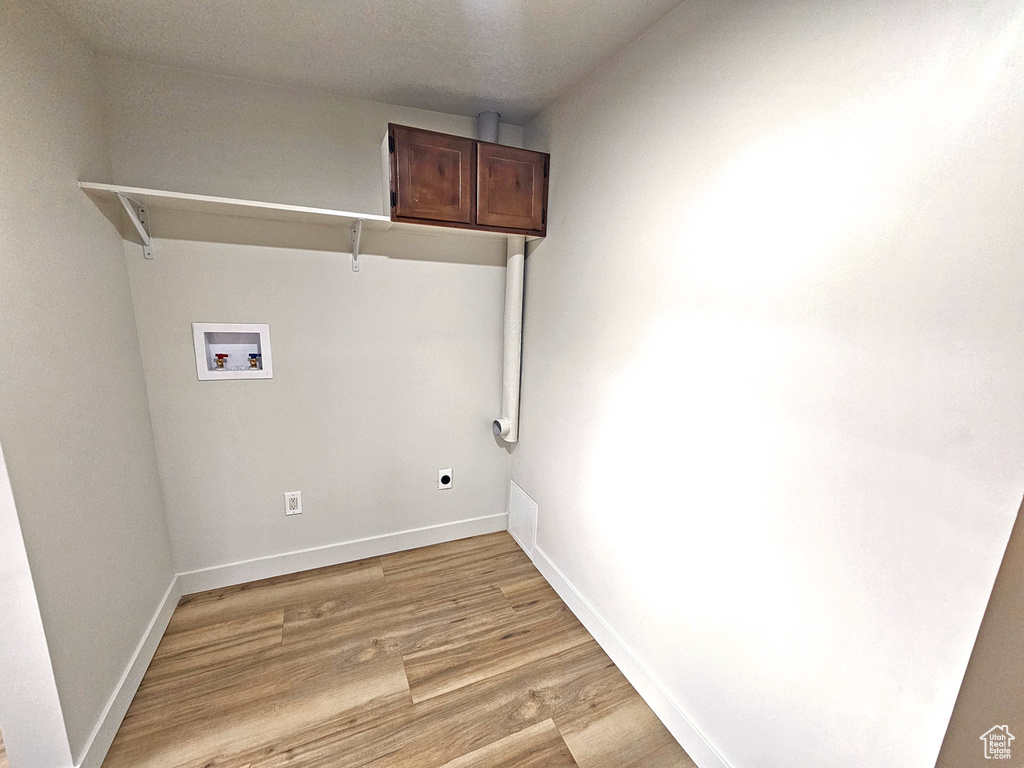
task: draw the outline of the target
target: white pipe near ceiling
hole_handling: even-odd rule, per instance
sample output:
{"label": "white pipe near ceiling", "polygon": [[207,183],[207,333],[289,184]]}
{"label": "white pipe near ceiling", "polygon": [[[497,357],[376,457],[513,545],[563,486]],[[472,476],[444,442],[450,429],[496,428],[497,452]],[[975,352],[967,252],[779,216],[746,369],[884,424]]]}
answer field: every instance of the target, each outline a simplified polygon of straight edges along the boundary
{"label": "white pipe near ceiling", "polygon": [[[523,300],[525,249],[525,236],[510,235],[507,239],[507,259],[503,335],[503,372],[501,416],[492,422],[493,433],[509,444],[518,442]],[[496,111],[480,112],[477,117],[477,139],[497,144],[499,136],[500,116]]]}
{"label": "white pipe near ceiling", "polygon": [[493,143],[498,143],[499,137],[500,114],[492,111],[480,112],[477,117],[477,140]]}

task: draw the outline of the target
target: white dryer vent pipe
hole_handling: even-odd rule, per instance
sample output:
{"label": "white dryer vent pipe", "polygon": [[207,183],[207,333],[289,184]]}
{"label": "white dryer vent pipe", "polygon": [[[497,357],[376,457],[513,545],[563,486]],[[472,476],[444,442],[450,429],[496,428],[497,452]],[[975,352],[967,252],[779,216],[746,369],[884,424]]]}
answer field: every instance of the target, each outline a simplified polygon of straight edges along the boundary
{"label": "white dryer vent pipe", "polygon": [[523,293],[525,252],[525,237],[510,235],[507,239],[507,258],[504,318],[504,343],[501,417],[492,423],[494,434],[508,443],[516,443],[518,438],[522,333]]}
{"label": "white dryer vent pipe", "polygon": [[493,143],[498,143],[499,139],[500,113],[492,111],[478,113],[477,120],[477,140]]}
{"label": "white dryer vent pipe", "polygon": [[[503,371],[501,416],[492,422],[493,433],[509,444],[518,442],[522,330],[524,267],[525,257],[525,236],[510,235],[507,239],[507,260],[503,334]],[[496,111],[480,112],[477,117],[477,138],[481,141],[498,143],[499,137],[500,116]]]}

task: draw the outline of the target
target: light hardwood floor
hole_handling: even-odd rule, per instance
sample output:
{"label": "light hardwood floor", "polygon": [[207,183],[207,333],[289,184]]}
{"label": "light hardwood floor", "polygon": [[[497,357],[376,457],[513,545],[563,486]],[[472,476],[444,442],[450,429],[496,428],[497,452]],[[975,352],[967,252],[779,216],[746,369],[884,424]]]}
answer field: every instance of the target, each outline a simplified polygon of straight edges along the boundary
{"label": "light hardwood floor", "polygon": [[508,535],[499,533],[190,596],[182,599],[104,763],[104,768],[572,768],[693,768],[694,764]]}
{"label": "light hardwood floor", "polygon": [[0,768],[9,768],[9,764],[6,753],[2,736],[0,733]]}

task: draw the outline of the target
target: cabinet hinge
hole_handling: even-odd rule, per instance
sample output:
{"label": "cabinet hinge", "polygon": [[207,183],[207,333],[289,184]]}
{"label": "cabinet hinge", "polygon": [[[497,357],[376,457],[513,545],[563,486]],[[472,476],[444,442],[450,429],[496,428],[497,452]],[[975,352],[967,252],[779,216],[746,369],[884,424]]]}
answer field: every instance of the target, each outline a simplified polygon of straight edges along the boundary
{"label": "cabinet hinge", "polygon": [[388,139],[389,153],[395,153],[395,140],[393,135],[389,135]]}
{"label": "cabinet hinge", "polygon": [[392,208],[396,207],[397,203],[397,196],[395,191],[391,189],[390,194],[390,203]]}

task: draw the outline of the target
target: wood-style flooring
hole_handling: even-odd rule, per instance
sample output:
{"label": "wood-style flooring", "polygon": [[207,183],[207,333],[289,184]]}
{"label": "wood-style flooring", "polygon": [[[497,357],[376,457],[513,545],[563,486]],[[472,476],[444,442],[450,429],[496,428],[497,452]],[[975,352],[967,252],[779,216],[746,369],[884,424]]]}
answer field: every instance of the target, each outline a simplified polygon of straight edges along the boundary
{"label": "wood-style flooring", "polygon": [[105,761],[104,768],[690,768],[694,764],[507,533],[499,533],[183,597]]}
{"label": "wood-style flooring", "polygon": [[9,764],[6,753],[2,736],[0,733],[0,768],[9,768]]}

